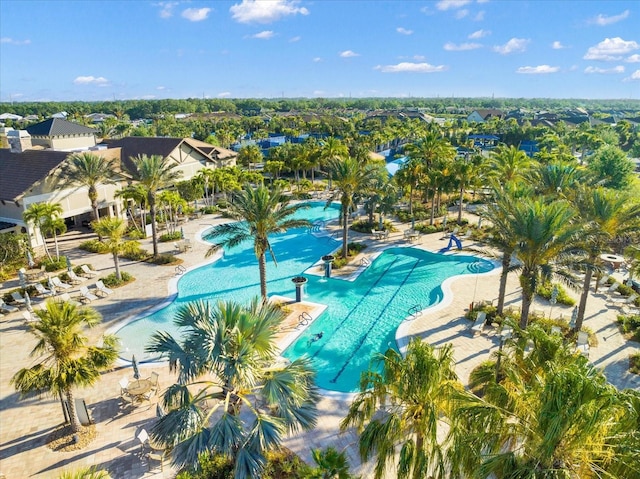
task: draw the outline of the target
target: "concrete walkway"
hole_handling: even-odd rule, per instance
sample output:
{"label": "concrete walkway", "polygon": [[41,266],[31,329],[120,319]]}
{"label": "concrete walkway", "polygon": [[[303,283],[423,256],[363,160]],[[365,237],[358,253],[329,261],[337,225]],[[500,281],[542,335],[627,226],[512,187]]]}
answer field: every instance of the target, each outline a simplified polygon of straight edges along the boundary
{"label": "concrete walkway", "polygon": [[[48,397],[21,400],[8,381],[17,370],[34,363],[28,355],[35,343],[18,312],[0,318],[0,478],[55,478],[63,471],[94,465],[109,470],[115,479],[174,477],[176,472],[166,464],[163,473],[156,462],[150,465],[139,455],[140,447],[135,437],[141,428],[149,429],[154,423],[157,398],[135,408],[123,408],[120,402],[118,380],[133,375],[129,365],[119,366],[105,374],[94,387],[78,390],[76,395],[85,399],[96,423],[97,437],[85,450],[67,453],[53,452],[44,445],[46,436],[63,421],[59,401]],[[413,321],[404,323],[402,336],[418,335],[435,345],[453,342],[458,374],[463,383],[467,382],[470,371],[498,348],[496,334],[483,334],[473,338],[469,330],[470,323],[462,318],[471,303],[483,300],[497,300],[498,272],[480,276],[462,276],[451,283],[452,300],[447,304],[427,311]],[[118,289],[112,295],[91,303],[103,316],[102,324],[90,333],[95,338],[123,319],[149,311],[167,299],[169,281],[177,275],[173,266],[158,266],[124,260],[121,267],[136,278],[135,282]],[[615,323],[616,310],[607,309],[603,296],[592,295],[589,299],[585,325],[595,331],[599,344],[591,352],[590,361],[605,372],[610,382],[620,388],[640,388],[640,376],[627,373],[629,354],[640,351],[640,345],[623,340]],[[340,435],[338,426],[349,406],[349,396],[327,393],[318,404],[320,418],[316,430],[286,439],[284,444],[312,464],[311,449],[332,445],[347,452],[354,473],[370,478],[372,463],[361,464],[357,452],[357,436],[352,430]],[[193,250],[179,255],[187,268],[202,264],[208,246],[194,240],[198,232],[221,221],[218,217],[206,216],[183,225],[186,236],[192,240]],[[62,242],[63,254],[68,254],[74,264],[89,263],[103,275],[113,272],[113,263],[110,255],[89,254],[76,248],[77,242],[67,240]],[[351,238],[365,241],[371,246],[364,251],[369,257],[388,246],[406,244],[400,230],[384,241],[370,239],[370,235],[350,234]],[[161,387],[174,383],[166,365],[141,364],[141,376],[146,377],[153,371],[159,372]],[[413,246],[435,251],[446,245],[439,234],[420,236]],[[509,279],[507,303],[519,306],[520,297],[517,277],[513,273]],[[571,316],[571,308],[553,307],[553,315]],[[350,275],[362,268],[357,257],[352,266],[341,273]],[[550,304],[537,302],[533,307],[549,314]],[[19,286],[16,280],[3,284],[2,292]],[[171,252],[174,245],[170,243],[160,243],[161,252]],[[150,239],[142,243],[150,251]]]}

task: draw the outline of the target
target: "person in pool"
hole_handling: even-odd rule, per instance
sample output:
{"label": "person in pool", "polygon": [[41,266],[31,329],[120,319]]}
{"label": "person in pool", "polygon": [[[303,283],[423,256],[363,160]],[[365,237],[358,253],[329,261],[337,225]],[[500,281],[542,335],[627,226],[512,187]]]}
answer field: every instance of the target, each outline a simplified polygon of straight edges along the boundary
{"label": "person in pool", "polygon": [[323,334],[322,330],[321,332],[314,334],[308,342],[308,346],[309,345],[323,338]]}

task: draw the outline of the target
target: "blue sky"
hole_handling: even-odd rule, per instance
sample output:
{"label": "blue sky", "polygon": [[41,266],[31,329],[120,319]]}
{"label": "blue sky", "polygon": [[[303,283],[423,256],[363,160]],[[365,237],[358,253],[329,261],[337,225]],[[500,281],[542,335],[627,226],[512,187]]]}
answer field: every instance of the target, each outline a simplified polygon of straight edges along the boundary
{"label": "blue sky", "polygon": [[172,1],[129,1],[0,0],[0,101],[47,101],[175,98],[308,97],[463,97],[640,98],[640,1],[537,1],[499,0],[381,1],[300,0]]}

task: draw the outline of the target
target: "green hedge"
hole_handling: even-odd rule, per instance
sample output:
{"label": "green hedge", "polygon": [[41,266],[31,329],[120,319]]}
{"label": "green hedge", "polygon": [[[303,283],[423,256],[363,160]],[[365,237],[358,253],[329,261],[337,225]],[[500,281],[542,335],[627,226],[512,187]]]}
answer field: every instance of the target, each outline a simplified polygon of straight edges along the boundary
{"label": "green hedge", "polygon": [[636,353],[629,356],[629,368],[630,372],[637,374],[640,374],[640,353]]}
{"label": "green hedge", "polygon": [[562,285],[558,284],[554,284],[550,282],[545,282],[537,286],[536,294],[539,296],[550,301],[554,285],[558,289],[557,303],[568,306],[575,306],[576,301],[568,295],[565,289]]}
{"label": "green hedge", "polygon": [[617,321],[622,331],[625,335],[630,335],[630,339],[636,341],[640,341],[640,315],[618,315]]}
{"label": "green hedge", "polygon": [[82,242],[79,246],[80,249],[93,253],[105,254],[108,253],[108,249],[103,243],[96,239]]}
{"label": "green hedge", "polygon": [[160,254],[156,257],[151,257],[147,259],[147,262],[152,263],[158,265],[163,265],[179,263],[183,261],[170,253],[166,253],[164,254]]}
{"label": "green hedge", "polygon": [[167,233],[163,234],[159,237],[159,241],[161,242],[165,242],[174,241],[182,239],[182,236],[180,231],[176,231],[172,233]]}
{"label": "green hedge", "polygon": [[135,280],[135,278],[127,272],[121,271],[121,280],[117,279],[115,272],[108,275],[102,278],[104,285],[108,287],[114,287],[116,288],[122,286],[131,282]]}
{"label": "green hedge", "polygon": [[54,272],[62,270],[67,268],[67,264],[66,259],[63,255],[58,259],[54,258],[50,260],[45,260],[41,262],[41,265],[44,265],[47,272]]}

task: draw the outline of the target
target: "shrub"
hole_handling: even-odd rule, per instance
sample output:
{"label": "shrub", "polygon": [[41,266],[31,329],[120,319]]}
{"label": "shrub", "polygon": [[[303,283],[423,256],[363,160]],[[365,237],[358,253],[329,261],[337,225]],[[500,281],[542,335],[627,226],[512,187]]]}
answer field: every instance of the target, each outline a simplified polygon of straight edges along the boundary
{"label": "shrub", "polygon": [[106,287],[112,287],[116,288],[122,286],[131,282],[136,279],[128,273],[121,270],[121,275],[122,279],[118,280],[115,273],[112,273],[101,279]]}
{"label": "shrub", "polygon": [[565,289],[562,285],[558,284],[554,284],[548,281],[546,281],[538,285],[536,292],[536,294],[545,299],[550,300],[552,295],[554,285],[558,289],[557,303],[564,305],[571,306],[575,306],[575,300],[568,295]]}
{"label": "shrub", "polygon": [[636,353],[629,356],[629,371],[635,374],[640,374],[640,353]]}
{"label": "shrub", "polygon": [[634,290],[629,286],[625,284],[619,284],[621,285],[617,288],[617,292],[621,294],[623,296],[627,297],[634,293]]}
{"label": "shrub", "polygon": [[640,341],[640,315],[621,315],[623,314],[617,316],[617,321],[624,335],[630,339],[636,341]]}
{"label": "shrub", "polygon": [[127,233],[128,238],[132,240],[138,240],[143,239],[145,238],[145,234],[141,231],[134,229]]}
{"label": "shrub", "polygon": [[159,238],[160,243],[161,242],[166,242],[179,240],[183,237],[182,236],[180,231],[174,231],[176,232],[162,234]]}
{"label": "shrub", "polygon": [[225,209],[229,206],[229,202],[227,200],[221,199],[217,201],[216,206],[220,209]]}
{"label": "shrub", "polygon": [[348,248],[347,259],[342,258],[342,247],[334,254],[335,258],[333,262],[333,269],[339,269],[344,266],[349,262],[349,258],[356,255],[361,251],[366,248],[366,245],[362,243],[350,242],[348,244]]}
{"label": "shrub", "polygon": [[120,257],[134,261],[143,261],[147,259],[151,254],[146,250],[142,249],[141,245],[136,241],[131,241],[126,243],[127,244],[124,252],[119,255]]}
{"label": "shrub", "polygon": [[48,272],[53,272],[61,270],[66,269],[67,265],[65,257],[62,256],[58,259],[54,258],[50,260],[44,260],[41,264],[45,266],[45,270]]}
{"label": "shrub", "polygon": [[303,200],[308,200],[312,198],[311,194],[305,191],[296,191],[291,194],[292,199]]}
{"label": "shrub", "polygon": [[350,227],[351,230],[362,233],[370,233],[372,229],[377,229],[379,223],[375,222],[371,223],[371,222],[364,220],[357,220],[352,223]]}
{"label": "shrub", "polygon": [[164,265],[181,263],[182,260],[169,253],[168,253],[158,255],[156,258],[151,257],[146,261],[158,265]]}
{"label": "shrub", "polygon": [[439,231],[443,231],[443,229],[441,225],[430,225],[426,223],[424,223],[416,225],[414,229],[419,232],[425,234],[429,234],[434,233]]}
{"label": "shrub", "polygon": [[204,214],[213,214],[218,212],[218,208],[215,206],[206,206],[202,208],[201,211]]}
{"label": "shrub", "polygon": [[93,253],[104,254],[108,252],[107,248],[103,243],[96,239],[85,241],[78,245],[80,249]]}

